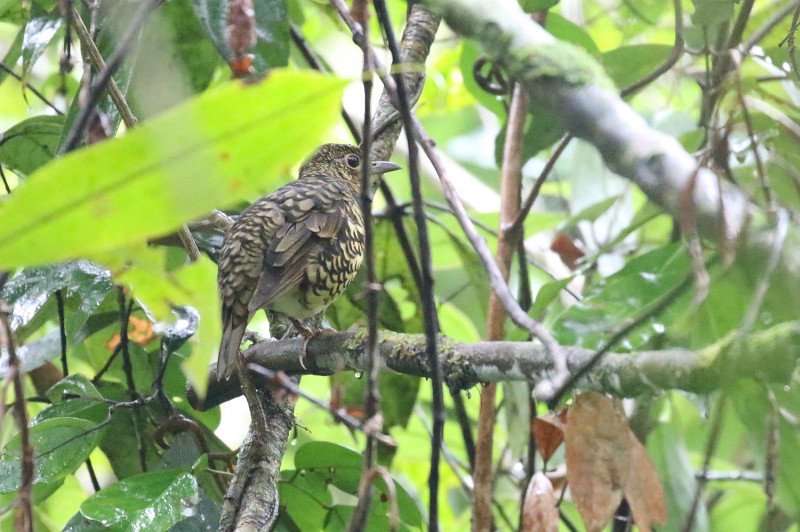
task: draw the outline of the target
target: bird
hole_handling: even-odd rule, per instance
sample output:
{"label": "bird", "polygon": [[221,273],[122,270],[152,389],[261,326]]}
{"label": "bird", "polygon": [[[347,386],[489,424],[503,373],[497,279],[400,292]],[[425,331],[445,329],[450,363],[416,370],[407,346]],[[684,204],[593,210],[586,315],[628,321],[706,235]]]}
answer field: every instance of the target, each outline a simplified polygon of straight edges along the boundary
{"label": "bird", "polygon": [[[259,309],[270,310],[286,316],[304,338],[303,351],[312,335],[299,321],[322,312],[343,292],[355,277],[363,258],[364,242],[364,226],[360,203],[362,163],[362,149],[348,144],[323,144],[301,165],[298,178],[247,207],[229,229],[224,237],[218,262],[218,284],[222,309],[222,333],[216,370],[217,380],[227,380],[232,374],[247,324]],[[400,169],[399,165],[386,161],[372,161],[369,168],[369,197],[373,196],[383,174]]]}

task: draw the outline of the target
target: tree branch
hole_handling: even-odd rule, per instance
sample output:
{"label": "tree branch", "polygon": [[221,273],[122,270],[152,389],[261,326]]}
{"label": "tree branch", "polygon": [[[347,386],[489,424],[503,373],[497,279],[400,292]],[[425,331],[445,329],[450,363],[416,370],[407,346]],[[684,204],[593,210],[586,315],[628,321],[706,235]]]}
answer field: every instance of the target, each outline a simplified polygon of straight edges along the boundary
{"label": "tree branch", "polygon": [[[800,360],[800,321],[782,323],[763,331],[754,332],[745,339],[733,334],[716,343],[698,350],[680,348],[626,353],[610,353],[588,373],[581,384],[582,389],[592,389],[623,397],[632,397],[675,389],[704,395],[738,379],[751,378],[770,383],[787,383]],[[438,344],[445,380],[452,389],[468,389],[482,382],[513,381],[538,381],[554,371],[554,362],[540,342],[493,342],[459,343],[440,334]],[[338,371],[364,372],[367,367],[365,350],[366,330],[319,335],[309,342],[305,371],[298,360],[303,340],[297,339],[258,343],[243,352],[247,363],[290,374],[306,373],[328,375]],[[384,370],[430,378],[430,368],[426,357],[424,336],[384,332],[379,334],[378,348]],[[210,372],[208,396],[203,404],[190,389],[188,395],[191,405],[200,410],[211,408],[242,393],[237,379],[221,382],[214,379],[215,369],[212,365]],[[579,347],[561,346],[570,371],[574,372],[588,362],[596,351]]]}

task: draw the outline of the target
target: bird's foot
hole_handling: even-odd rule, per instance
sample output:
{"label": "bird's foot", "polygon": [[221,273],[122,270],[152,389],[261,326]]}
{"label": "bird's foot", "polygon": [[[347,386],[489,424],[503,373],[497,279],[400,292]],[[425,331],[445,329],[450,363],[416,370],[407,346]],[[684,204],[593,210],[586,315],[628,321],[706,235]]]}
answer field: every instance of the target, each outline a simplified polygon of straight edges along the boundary
{"label": "bird's foot", "polygon": [[307,353],[308,345],[311,339],[319,335],[326,334],[337,331],[331,328],[327,328],[322,330],[313,331],[305,327],[300,321],[290,317],[290,320],[300,336],[303,338],[303,342],[300,353],[299,360],[301,366],[304,370],[308,369],[305,364],[305,360],[307,357]]}

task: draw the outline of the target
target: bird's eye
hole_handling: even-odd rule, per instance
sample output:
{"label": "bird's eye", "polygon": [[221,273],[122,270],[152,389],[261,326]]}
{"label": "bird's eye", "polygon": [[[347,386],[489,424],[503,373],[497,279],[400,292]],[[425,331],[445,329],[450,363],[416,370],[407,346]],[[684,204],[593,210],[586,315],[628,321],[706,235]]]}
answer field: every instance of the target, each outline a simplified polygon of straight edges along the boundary
{"label": "bird's eye", "polygon": [[360,158],[355,155],[349,155],[346,160],[347,165],[351,167],[352,168],[356,168],[358,167],[360,163]]}

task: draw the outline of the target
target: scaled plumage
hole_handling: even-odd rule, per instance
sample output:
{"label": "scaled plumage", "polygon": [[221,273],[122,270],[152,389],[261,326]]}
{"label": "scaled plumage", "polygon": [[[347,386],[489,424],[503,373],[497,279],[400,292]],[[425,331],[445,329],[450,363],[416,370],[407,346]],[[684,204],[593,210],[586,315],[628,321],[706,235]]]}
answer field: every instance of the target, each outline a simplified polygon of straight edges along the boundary
{"label": "scaled plumage", "polygon": [[[312,316],[324,310],[353,280],[362,261],[364,242],[363,220],[359,202],[361,174],[361,150],[354,146],[339,144],[325,144],[300,169],[299,178],[257,201],[244,210],[225,236],[220,254],[218,282],[222,304],[223,330],[217,365],[217,379],[227,379],[233,371],[234,364],[247,324],[258,309],[269,309],[298,320]],[[378,160],[371,165],[370,195],[374,192],[381,174],[401,168],[393,163]]]}

